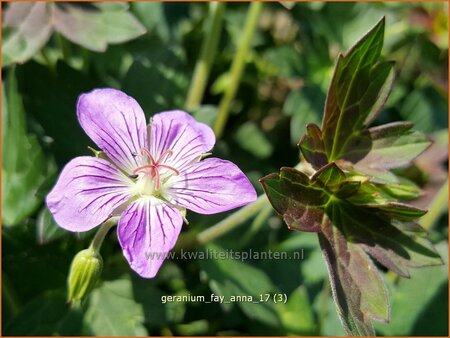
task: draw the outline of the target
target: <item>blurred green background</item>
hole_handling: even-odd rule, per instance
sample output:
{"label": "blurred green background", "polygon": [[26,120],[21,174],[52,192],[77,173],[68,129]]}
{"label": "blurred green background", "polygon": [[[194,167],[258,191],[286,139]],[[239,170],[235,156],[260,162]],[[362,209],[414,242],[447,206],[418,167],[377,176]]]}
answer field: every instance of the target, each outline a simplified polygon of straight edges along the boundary
{"label": "blurred green background", "polygon": [[[343,335],[329,290],[326,270],[315,234],[291,232],[270,209],[264,209],[257,216],[208,246],[215,249],[304,252],[304,260],[201,261],[189,260],[166,261],[155,279],[145,280],[133,273],[124,259],[114,231],[108,235],[102,249],[105,265],[102,280],[81,309],[71,310],[66,303],[66,278],[72,257],[88,245],[94,233],[73,234],[57,228],[43,202],[63,166],[73,157],[88,154],[87,146],[94,146],[77,123],[75,105],[78,95],[97,87],[113,87],[123,90],[138,101],[148,117],[163,110],[183,109],[204,34],[204,27],[208,14],[208,3],[115,3],[29,3],[19,8],[3,3],[2,56],[2,335]],[[392,94],[376,124],[400,120],[414,121],[417,128],[435,139],[434,152],[415,164],[426,173],[416,177],[428,194],[427,202],[434,213],[429,225],[430,237],[447,262],[447,214],[446,179],[448,108],[448,10],[445,2],[332,3],[314,2],[310,3],[266,3],[260,16],[242,78],[223,137],[216,144],[213,155],[234,161],[249,177],[260,194],[259,178],[284,166],[294,166],[300,157],[296,146],[308,122],[320,122],[326,94],[337,55],[347,49],[384,15],[387,23],[383,56],[396,61],[397,79]],[[445,266],[414,270],[411,280],[399,279],[392,274],[384,273],[391,297],[391,324],[375,326],[379,335],[448,335],[448,272]],[[224,13],[222,31],[202,105],[190,112],[199,120],[212,125],[221,97],[230,82],[229,70],[245,23],[248,3],[228,3]],[[205,295],[207,299],[211,293],[252,295],[257,299],[261,293],[287,293],[288,303],[237,304],[161,303],[162,295]],[[224,214],[207,217],[188,213],[190,225],[184,227],[182,238],[205,229],[224,218]]]}

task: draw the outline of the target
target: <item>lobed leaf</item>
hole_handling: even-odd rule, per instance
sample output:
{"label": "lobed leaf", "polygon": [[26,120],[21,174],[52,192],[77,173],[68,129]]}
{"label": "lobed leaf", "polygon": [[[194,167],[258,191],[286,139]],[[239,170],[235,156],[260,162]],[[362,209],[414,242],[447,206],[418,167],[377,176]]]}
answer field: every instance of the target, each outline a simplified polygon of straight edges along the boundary
{"label": "lobed leaf", "polygon": [[293,168],[281,168],[280,174],[271,174],[261,179],[260,181],[270,202],[279,215],[281,215],[290,229],[312,232],[318,232],[324,216],[323,208],[329,200],[330,196],[322,187],[310,181],[309,177],[303,173]]}
{"label": "lobed leaf", "polygon": [[369,209],[361,208],[356,208],[349,203],[344,201],[340,201],[329,205],[327,212],[335,227],[337,227],[348,241],[359,244],[363,250],[368,253],[389,269],[404,277],[409,277],[409,273],[408,268],[436,265],[442,264],[442,260],[433,247],[427,240],[409,235],[401,231],[402,229],[409,228],[410,232],[420,232],[422,229],[414,224],[395,221],[396,226],[390,223],[393,222],[382,214]]}
{"label": "lobed leaf", "polygon": [[379,110],[386,100],[393,82],[393,62],[378,62],[383,44],[384,26],[384,17],[358,42],[344,56],[340,54],[335,70],[326,101],[322,129],[325,150],[329,161],[344,159],[354,162],[363,157],[371,148],[370,138],[367,133],[361,132],[376,116]]}
{"label": "lobed leaf", "polygon": [[397,199],[391,195],[383,191],[384,185],[379,186],[370,182],[364,182],[355,194],[346,199],[353,205],[371,209],[390,218],[401,220],[413,220],[419,218],[424,215],[426,211],[401,202],[397,202]]}
{"label": "lobed leaf", "polygon": [[348,334],[371,336],[376,335],[369,319],[375,319],[386,323],[389,319],[389,306],[387,293],[382,279],[378,271],[370,259],[359,246],[349,242],[337,227],[333,226],[329,218],[326,217],[322,226],[322,231],[319,235],[319,240],[329,273],[333,296],[337,307],[339,316],[344,328]]}
{"label": "lobed leaf", "polygon": [[331,162],[319,170],[312,176],[311,181],[314,182],[319,182],[325,187],[334,191],[333,188],[338,187],[346,180],[346,176],[342,170],[333,162]]}
{"label": "lobed leaf", "polygon": [[427,232],[415,221],[427,212],[403,202],[419,197],[422,191],[413,183],[389,170],[407,165],[430,145],[430,141],[421,133],[412,131],[413,123],[397,122],[373,128],[367,127],[375,118],[389,95],[394,79],[393,62],[379,62],[383,43],[384,18],[344,55],[339,56],[326,101],[322,129],[314,124],[308,124],[306,133],[301,139],[298,145],[303,156],[317,172],[311,177],[290,168],[282,168],[280,174],[271,174],[260,180],[272,205],[291,229],[318,232],[320,244],[327,263],[334,298],[343,326],[348,334],[359,335],[375,335],[371,320],[387,322],[389,318],[389,305],[384,284],[369,255],[389,269],[404,277],[409,277],[409,268],[443,264],[442,260],[430,243],[422,237]]}
{"label": "lobed leaf", "polygon": [[2,65],[6,66],[14,62],[22,63],[26,61],[36,54],[46,43],[53,32],[53,28],[51,22],[51,13],[46,2],[24,2],[22,3],[9,3],[9,6],[5,9],[4,16],[3,29],[2,60]]}
{"label": "lobed leaf", "polygon": [[145,33],[145,29],[129,11],[127,5],[118,3],[113,5],[78,3],[69,3],[23,2],[21,3],[10,3],[5,11],[5,18],[3,26],[5,30],[2,52],[3,66],[13,63],[22,63],[33,57],[48,41],[55,30],[71,41],[93,51],[104,52],[109,44],[120,43],[131,40]]}
{"label": "lobed leaf", "polygon": [[389,169],[401,167],[408,164],[432,144],[425,135],[419,132],[411,131],[413,124],[408,122],[395,122],[368,129],[368,131],[371,142],[371,148],[366,156],[356,163],[355,169],[372,174],[385,171]]}
{"label": "lobed leaf", "polygon": [[300,141],[298,145],[302,153],[305,158],[315,169],[319,169],[328,163],[328,159],[325,150],[322,137],[322,132],[319,127],[315,124],[310,123],[306,127],[307,129],[305,134]]}
{"label": "lobed leaf", "polygon": [[54,6],[53,12],[55,29],[71,41],[93,51],[101,52],[106,50],[108,44],[121,43],[131,40],[145,33],[146,30],[128,10],[127,6],[97,6],[93,4],[81,4],[61,3]]}

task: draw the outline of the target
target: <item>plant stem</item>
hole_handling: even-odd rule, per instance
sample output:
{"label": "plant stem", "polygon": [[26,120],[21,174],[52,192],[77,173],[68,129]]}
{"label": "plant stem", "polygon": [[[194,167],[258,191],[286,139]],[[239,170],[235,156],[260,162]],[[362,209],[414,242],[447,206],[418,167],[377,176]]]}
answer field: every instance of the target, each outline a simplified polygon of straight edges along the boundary
{"label": "plant stem", "polygon": [[246,245],[248,241],[252,239],[254,236],[256,234],[266,221],[273,211],[273,208],[269,205],[268,204],[266,208],[262,207],[262,208],[258,213],[254,219],[247,232],[243,234],[241,238],[238,242],[238,247],[242,247]]}
{"label": "plant stem", "polygon": [[82,50],[81,48],[82,62],[82,71],[84,74],[88,74],[90,65],[91,58],[91,54],[89,50],[83,48]]}
{"label": "plant stem", "polygon": [[201,103],[210,72],[212,62],[216,53],[222,25],[222,19],[224,10],[226,3],[224,2],[210,2],[210,12],[209,17],[205,24],[204,30],[206,35],[202,45],[199,58],[196,64],[193,77],[185,106],[188,111],[196,108]]}
{"label": "plant stem", "polygon": [[449,193],[448,190],[448,178],[440,189],[438,193],[431,203],[428,212],[420,219],[420,223],[422,227],[426,229],[430,229],[437,220],[447,206]]}
{"label": "plant stem", "polygon": [[94,237],[90,245],[91,249],[98,253],[99,252],[104,239],[109,230],[118,223],[119,217],[112,217],[106,221],[102,224],[97,232]]}
{"label": "plant stem", "polygon": [[41,55],[47,66],[54,75],[56,73],[55,64],[54,64],[49,56],[47,51],[46,48],[42,48],[40,52]]}
{"label": "plant stem", "polygon": [[217,138],[220,138],[222,134],[227,121],[231,104],[238,88],[250,46],[251,39],[254,33],[263,4],[262,2],[251,2],[246,19],[246,23],[244,29],[242,39],[234,58],[233,61],[230,72],[230,82],[219,105],[218,114],[213,128]]}
{"label": "plant stem", "polygon": [[56,37],[59,48],[61,51],[62,58],[67,64],[69,63],[70,55],[70,47],[69,42],[60,34],[62,33],[56,33]]}
{"label": "plant stem", "polygon": [[234,213],[215,225],[203,231],[196,236],[195,240],[197,245],[201,245],[213,240],[232,230],[253,216],[262,208],[269,205],[269,202],[265,194],[259,197],[256,201],[246,206]]}

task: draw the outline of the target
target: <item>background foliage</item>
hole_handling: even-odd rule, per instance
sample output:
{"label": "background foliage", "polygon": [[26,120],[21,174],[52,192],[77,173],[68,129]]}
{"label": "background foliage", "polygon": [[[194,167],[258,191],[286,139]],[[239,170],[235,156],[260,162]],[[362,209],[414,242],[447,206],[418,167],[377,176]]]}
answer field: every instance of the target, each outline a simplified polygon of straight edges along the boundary
{"label": "background foliage", "polygon": [[[89,244],[92,234],[71,234],[58,228],[42,201],[53,185],[60,170],[71,158],[88,153],[87,146],[92,144],[76,121],[75,103],[79,94],[97,87],[113,87],[121,89],[137,99],[148,116],[163,110],[183,108],[202,40],[208,4],[188,3],[136,3],[126,4],[112,3],[99,5],[51,4],[30,7],[26,13],[16,13],[3,22],[2,147],[2,317],[4,335],[217,335],[293,334],[300,335],[335,335],[343,333],[329,291],[326,270],[315,235],[290,231],[271,209],[263,210],[257,216],[218,240],[201,248],[272,251],[304,251],[304,260],[213,261],[178,260],[165,262],[156,279],[144,280],[135,275],[125,262],[114,232],[108,236],[102,249],[105,265],[102,280],[82,309],[70,310],[66,303],[66,278],[71,258]],[[386,107],[374,125],[401,120],[414,121],[416,129],[430,134],[435,140],[432,154],[419,160],[409,174],[429,193],[423,197],[435,215],[431,220],[429,236],[443,257],[447,257],[447,199],[432,198],[441,189],[446,178],[444,163],[447,157],[448,27],[445,3],[298,3],[291,10],[278,3],[266,3],[247,58],[245,71],[223,136],[214,149],[215,156],[232,160],[244,170],[260,193],[259,178],[284,166],[294,166],[298,161],[297,144],[308,122],[320,123],[326,94],[338,52],[346,50],[382,16],[386,15],[386,33],[383,54],[396,61],[397,80]],[[383,335],[448,335],[448,286],[447,266],[412,270],[412,279],[400,279],[391,273],[384,274],[392,300],[390,325],[376,325],[377,333]],[[238,44],[248,4],[226,4],[222,32],[202,106],[191,113],[198,119],[212,125],[220,99],[230,80],[228,72]],[[222,295],[238,294],[287,293],[288,304],[240,304],[161,303],[161,295],[204,295],[208,298],[212,292]],[[224,216],[201,217],[191,213],[183,237],[206,229]],[[56,22],[48,19],[49,12],[64,19]],[[9,6],[2,4],[5,16]]]}

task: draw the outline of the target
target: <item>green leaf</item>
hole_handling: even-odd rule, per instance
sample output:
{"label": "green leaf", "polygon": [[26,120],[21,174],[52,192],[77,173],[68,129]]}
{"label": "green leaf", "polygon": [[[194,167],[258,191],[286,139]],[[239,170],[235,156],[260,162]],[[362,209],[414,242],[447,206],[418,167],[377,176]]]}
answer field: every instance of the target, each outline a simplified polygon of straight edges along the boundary
{"label": "green leaf", "polygon": [[56,66],[56,74],[51,72],[48,68],[34,62],[29,62],[17,68],[17,78],[20,91],[27,100],[23,102],[27,111],[43,128],[46,136],[50,137],[53,141],[49,147],[57,163],[61,167],[74,157],[84,154],[88,154],[88,146],[93,144],[79,125],[76,114],[76,103],[79,95],[101,85],[92,79],[68,66],[62,62],[58,62]]}
{"label": "green leaf", "polygon": [[283,217],[283,219],[290,229],[312,232],[318,232],[323,221],[324,214],[324,210],[333,198],[342,198],[354,195],[359,190],[360,182],[356,182],[348,181],[343,171],[333,162],[323,167],[314,174],[311,179],[303,173],[293,168],[281,168],[280,174],[271,174],[259,180],[260,181],[270,202],[279,215]]}
{"label": "green leaf", "polygon": [[301,172],[291,168],[281,168],[280,174],[271,174],[261,179],[260,181],[270,202],[279,215],[281,216],[290,229],[294,229],[303,231],[316,232],[320,231],[320,227],[324,214],[323,209],[330,197],[328,193],[321,187],[310,182],[309,177]]}
{"label": "green leaf", "polygon": [[81,312],[70,308],[66,301],[66,294],[61,290],[54,290],[43,293],[22,307],[21,311],[13,319],[4,329],[4,334],[14,336],[73,336],[90,334],[83,327],[83,316]]}
{"label": "green leaf", "polygon": [[419,218],[424,215],[426,211],[398,201],[391,194],[383,192],[386,190],[384,185],[380,186],[369,182],[364,182],[355,194],[349,197],[347,200],[356,206],[361,206],[372,209],[390,218],[401,220],[413,220]]}
{"label": "green leaf", "polygon": [[384,192],[396,199],[401,200],[412,200],[416,199],[422,195],[422,190],[414,183],[404,178],[398,177],[399,183],[395,184],[396,183],[381,185],[378,187]]}
{"label": "green leaf", "polygon": [[[388,282],[392,296],[392,312],[389,326],[376,325],[376,330],[383,335],[388,336],[398,336],[402,335],[417,336],[448,336],[448,264],[438,267],[418,269],[411,271],[411,279],[402,279]],[[443,258],[447,257],[448,249],[447,243],[442,242],[435,246]]]}
{"label": "green leaf", "polygon": [[15,74],[13,71],[8,74],[6,81],[2,87],[2,95],[3,99],[2,110],[2,140],[3,144],[2,165],[2,220],[4,225],[14,225],[21,222],[33,213],[42,202],[42,199],[36,196],[39,187],[44,181],[48,170],[44,155],[36,138],[27,134],[26,126],[25,113],[21,97],[18,93]]}
{"label": "green leaf", "polygon": [[146,30],[128,10],[127,6],[100,6],[93,4],[82,4],[60,3],[53,6],[53,12],[55,29],[71,41],[93,51],[102,52],[106,50],[108,44],[122,43],[133,39],[145,33]]}
{"label": "green leaf", "polygon": [[193,112],[192,110],[192,115],[196,120],[209,126],[212,127],[217,116],[218,108],[217,106],[211,105],[199,105]]}
{"label": "green leaf", "polygon": [[300,89],[291,91],[284,102],[283,108],[283,112],[287,115],[292,117],[290,125],[291,139],[292,143],[298,143],[299,137],[305,133],[305,128],[308,123],[319,123],[323,108],[323,103],[325,99],[325,95],[319,87],[315,86],[305,86]]}
{"label": "green leaf", "polygon": [[[229,302],[232,296],[251,296],[256,303],[244,301],[238,302],[234,302],[245,314],[248,317],[274,327],[279,327],[280,321],[274,302],[260,302],[260,295],[277,293],[277,289],[266,274],[260,270],[243,262],[231,259],[220,259],[216,260],[206,259],[200,261],[200,266],[206,273],[209,279],[209,284],[214,293],[225,297],[225,300]],[[226,254],[223,249],[215,245],[208,245],[205,250],[212,250],[219,253]],[[233,304],[221,304],[225,309],[233,305]]]}
{"label": "green leaf", "polygon": [[387,293],[382,279],[378,271],[370,259],[359,246],[347,241],[339,229],[332,224],[329,219],[325,219],[322,227],[322,231],[319,235],[319,240],[328,268],[334,299],[344,328],[348,334],[355,335],[367,335],[372,336],[375,334],[370,320],[374,319],[383,322],[388,322],[390,309],[389,306]]}
{"label": "green leaf", "polygon": [[328,159],[325,150],[322,136],[322,132],[318,126],[314,124],[308,124],[306,127],[307,131],[300,141],[298,145],[302,153],[305,158],[315,169],[319,169],[328,163]]}
{"label": "green leaf", "polygon": [[[176,322],[183,318],[185,304],[181,303],[169,303],[163,304],[160,298],[166,294],[159,289],[158,289],[153,282],[136,275],[136,278],[131,279],[133,291],[133,297],[136,302],[142,305],[145,321],[145,325],[152,328],[156,328],[163,325],[167,325],[172,322]],[[172,282],[177,279],[172,275],[169,281]]]}
{"label": "green leaf", "polygon": [[235,141],[244,149],[251,153],[255,157],[260,159],[264,159],[268,157],[272,154],[273,150],[272,144],[268,141],[263,132],[259,129],[255,123],[248,121],[239,127],[234,137]]}
{"label": "green leaf", "polygon": [[51,13],[46,2],[25,2],[23,3],[10,3],[8,7],[4,10],[3,33],[2,56],[2,66],[6,66],[14,62],[19,63],[23,63],[35,55],[46,43],[54,30],[51,24]]}
{"label": "green leaf", "polygon": [[409,277],[409,268],[427,266],[438,265],[442,264],[442,260],[433,247],[427,240],[409,235],[401,231],[407,229],[413,232],[421,231],[416,225],[407,223],[399,223],[391,224],[392,220],[388,219],[383,213],[379,213],[372,209],[356,208],[347,202],[341,201],[330,204],[327,213],[335,226],[349,242],[356,243],[364,250],[389,269],[404,277]]}
{"label": "green leaf", "polygon": [[276,306],[280,316],[282,324],[288,335],[312,335],[316,333],[316,325],[308,296],[307,289],[303,286],[299,286],[288,296],[286,304],[282,303],[277,303]]}
{"label": "green leaf", "polygon": [[148,117],[156,113],[169,109],[169,107],[180,107],[184,106],[184,102],[189,82],[187,68],[185,64],[185,59],[184,52],[179,48],[165,45],[155,37],[145,40],[146,46],[152,45],[152,51],[146,51],[145,56],[134,62],[129,69],[122,84],[122,90],[136,99],[139,103]]}
{"label": "green leaf", "polygon": [[423,133],[411,131],[413,124],[408,122],[396,122],[388,124],[368,129],[368,131],[371,142],[371,148],[367,155],[355,164],[355,169],[367,173],[375,173],[389,169],[405,166],[424,151],[431,145],[431,141]]}
{"label": "green leaf", "polygon": [[168,41],[170,37],[170,26],[166,17],[164,6],[165,4],[162,2],[131,2],[130,5],[134,11],[134,12],[140,21],[146,28],[150,34],[156,34],[164,41]]}
{"label": "green leaf", "polygon": [[360,131],[373,120],[388,96],[393,80],[393,64],[389,62],[378,63],[383,43],[384,27],[384,17],[358,42],[343,56],[339,56],[326,101],[322,130],[325,149],[329,161],[344,159],[355,162],[366,154],[370,148],[370,140]]}
{"label": "green leaf", "polygon": [[346,179],[346,176],[342,170],[333,162],[331,162],[319,170],[312,176],[311,181],[314,182],[320,182],[324,188],[331,190],[335,190],[332,188],[340,186]]}
{"label": "green leaf", "polygon": [[88,323],[93,335],[100,336],[124,336],[149,335],[143,324],[145,320],[142,305],[138,304],[133,298],[133,289],[130,279],[117,279],[119,280],[105,282],[91,293],[88,308],[85,315],[85,321]]}
{"label": "green leaf", "polygon": [[72,3],[28,3],[10,3],[5,12],[5,20],[3,25],[5,29],[4,42],[2,50],[3,66],[14,62],[23,63],[32,57],[46,44],[54,30],[60,33],[71,41],[93,51],[101,52],[105,51],[108,45],[126,42],[144,34],[146,30],[128,10],[128,6],[124,4],[106,5],[102,4]]}
{"label": "green leaf", "polygon": [[413,122],[420,131],[427,133],[433,132],[440,126],[448,126],[448,107],[446,95],[444,96],[440,94],[434,87],[428,86],[424,88],[417,88],[408,94],[399,109],[403,119]]}

